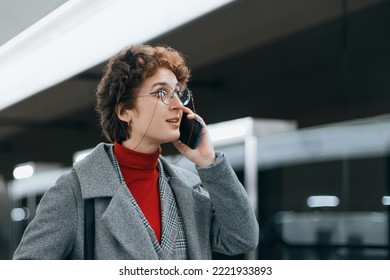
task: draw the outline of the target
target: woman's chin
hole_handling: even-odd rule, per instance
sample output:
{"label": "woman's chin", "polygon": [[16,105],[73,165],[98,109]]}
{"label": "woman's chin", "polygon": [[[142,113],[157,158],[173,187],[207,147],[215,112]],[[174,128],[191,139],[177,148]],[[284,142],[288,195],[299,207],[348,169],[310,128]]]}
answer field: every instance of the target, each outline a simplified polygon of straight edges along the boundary
{"label": "woman's chin", "polygon": [[175,134],[177,135],[172,135],[171,137],[167,137],[165,141],[162,143],[168,143],[178,140],[180,136],[180,133]]}

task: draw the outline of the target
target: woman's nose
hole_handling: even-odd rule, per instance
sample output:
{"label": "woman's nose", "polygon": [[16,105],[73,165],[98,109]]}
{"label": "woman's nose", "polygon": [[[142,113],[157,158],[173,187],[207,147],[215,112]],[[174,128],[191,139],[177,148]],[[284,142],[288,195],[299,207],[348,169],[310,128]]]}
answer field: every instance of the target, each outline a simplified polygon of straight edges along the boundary
{"label": "woman's nose", "polygon": [[172,97],[171,105],[171,109],[181,109],[181,111],[184,107],[183,103],[181,101],[177,95],[175,93]]}

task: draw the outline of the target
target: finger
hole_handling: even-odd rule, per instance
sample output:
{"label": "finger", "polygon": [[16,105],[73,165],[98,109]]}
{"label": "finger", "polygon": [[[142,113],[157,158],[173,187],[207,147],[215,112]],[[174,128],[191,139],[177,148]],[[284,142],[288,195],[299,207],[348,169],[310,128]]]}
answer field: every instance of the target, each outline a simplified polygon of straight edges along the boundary
{"label": "finger", "polygon": [[191,113],[188,113],[188,119],[196,119],[202,123],[204,125],[205,123],[202,117],[201,117],[197,114],[191,111]]}
{"label": "finger", "polygon": [[199,120],[204,126],[205,124],[205,122],[203,118],[197,114],[194,114],[197,120]]}
{"label": "finger", "polygon": [[183,106],[183,110],[182,108],[183,112],[184,112],[188,114],[190,117],[190,115],[194,115],[194,113],[190,108]]}

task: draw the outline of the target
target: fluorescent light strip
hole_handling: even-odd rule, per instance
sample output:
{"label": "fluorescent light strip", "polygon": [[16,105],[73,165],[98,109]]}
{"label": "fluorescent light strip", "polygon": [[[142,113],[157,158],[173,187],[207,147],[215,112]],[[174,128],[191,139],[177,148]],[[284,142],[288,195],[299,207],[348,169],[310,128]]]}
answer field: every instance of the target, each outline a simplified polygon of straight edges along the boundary
{"label": "fluorescent light strip", "polygon": [[339,205],[339,198],[336,196],[323,195],[319,195],[317,196],[310,196],[307,200],[307,204],[310,208],[325,207],[335,207]]}
{"label": "fluorescent light strip", "polygon": [[145,42],[213,10],[235,0],[216,0],[212,1],[204,0],[183,1],[175,0],[156,1],[152,0],[135,1],[121,0],[91,0],[77,1],[73,0],[56,10],[13,41],[0,47],[0,110],[18,102],[36,93],[65,80],[76,74],[81,72],[102,62],[127,45]]}
{"label": "fluorescent light strip", "polygon": [[389,206],[390,204],[390,196],[383,196],[382,199],[382,205],[387,206]]}
{"label": "fluorescent light strip", "polygon": [[13,172],[13,177],[16,179],[23,179],[31,177],[34,173],[35,171],[35,167],[33,163],[28,163],[19,165],[17,167],[16,166]]}

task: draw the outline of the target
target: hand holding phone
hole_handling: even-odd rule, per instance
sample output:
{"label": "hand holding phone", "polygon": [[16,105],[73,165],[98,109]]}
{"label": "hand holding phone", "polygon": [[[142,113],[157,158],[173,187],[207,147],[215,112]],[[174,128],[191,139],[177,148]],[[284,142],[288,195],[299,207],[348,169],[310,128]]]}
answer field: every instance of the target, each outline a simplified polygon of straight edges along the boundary
{"label": "hand holding phone", "polygon": [[180,135],[179,140],[184,144],[185,144],[192,149],[194,149],[198,146],[203,126],[203,125],[199,120],[195,119],[188,119],[187,116],[188,114],[183,112],[179,130],[180,130]]}

